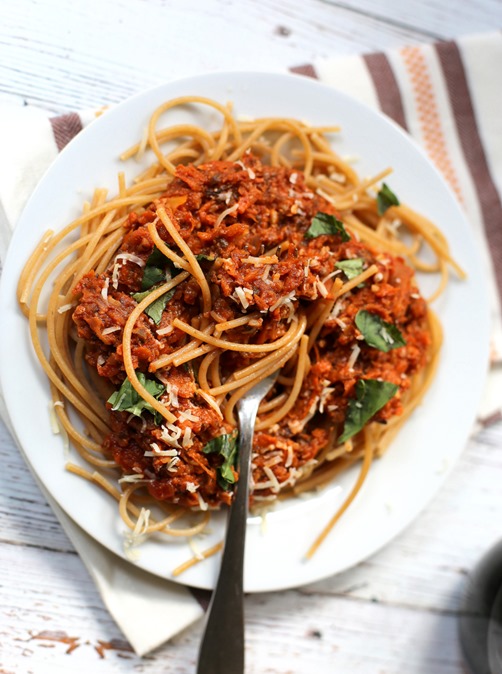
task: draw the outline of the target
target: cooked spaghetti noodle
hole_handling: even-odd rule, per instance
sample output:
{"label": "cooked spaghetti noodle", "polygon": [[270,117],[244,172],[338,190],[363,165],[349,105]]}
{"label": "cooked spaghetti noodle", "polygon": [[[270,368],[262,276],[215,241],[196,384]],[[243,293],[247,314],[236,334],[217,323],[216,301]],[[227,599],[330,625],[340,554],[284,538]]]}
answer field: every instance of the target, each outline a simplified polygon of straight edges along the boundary
{"label": "cooked spaghetti noodle", "polygon": [[[98,188],[81,216],[58,233],[46,232],[21,274],[17,300],[28,319],[35,352],[50,381],[55,413],[60,425],[92,471],[70,464],[68,469],[104,488],[119,504],[120,514],[136,541],[155,532],[188,537],[204,529],[210,508],[231,503],[233,488],[238,479],[236,403],[259,381],[279,369],[277,384],[260,406],[253,447],[251,503],[255,506],[325,485],[347,468],[362,460],[361,474],[343,507],[334,514],[310,555],[358,493],[374,457],[379,457],[423,396],[434,374],[441,341],[441,328],[416,286],[414,269],[440,276],[433,298],[443,291],[451,268],[462,278],[463,272],[452,259],[445,238],[433,224],[400,202],[383,181],[389,170],[363,181],[331,147],[326,136],[336,128],[316,128],[292,119],[236,120],[228,106],[193,96],[167,102],[153,113],[145,137],[123,154],[124,162],[151,149],[154,161],[129,187],[121,173],[115,198]],[[208,106],[222,115],[221,129],[212,132],[186,123],[160,129],[160,122],[173,108]],[[198,521],[175,525],[188,512]],[[40,333],[47,333],[50,356],[44,350]],[[76,427],[70,408],[81,418]],[[109,482],[114,469],[119,483]]]}

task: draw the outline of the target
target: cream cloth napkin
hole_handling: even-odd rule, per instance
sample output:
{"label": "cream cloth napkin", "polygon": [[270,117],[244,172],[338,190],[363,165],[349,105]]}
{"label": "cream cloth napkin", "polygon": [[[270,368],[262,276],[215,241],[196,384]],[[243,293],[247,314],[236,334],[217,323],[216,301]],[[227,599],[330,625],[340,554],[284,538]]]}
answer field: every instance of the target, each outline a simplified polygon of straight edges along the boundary
{"label": "cream cloth napkin", "polygon": [[[202,606],[189,589],[161,579],[138,568],[108,551],[96,542],[62,511],[39,482],[40,488],[93,579],[107,608],[138,655],[143,655],[154,649],[202,616],[204,612]],[[81,116],[73,115],[50,121],[46,112],[30,107],[24,107],[12,101],[4,102],[0,99],[0,260],[4,259],[9,238],[25,203],[45,170],[72,135],[82,128]],[[9,423],[3,400],[0,394],[0,414],[15,439],[15,434]],[[95,115],[82,115],[82,119],[89,121]]]}
{"label": "cream cloth napkin", "polygon": [[[329,59],[292,68],[295,72],[316,78],[340,89],[389,115],[419,142],[442,173],[465,209],[484,255],[484,270],[489,278],[492,313],[492,370],[486,395],[480,413],[482,423],[502,417],[502,324],[500,302],[502,287],[502,95],[502,33],[493,33],[428,46],[410,47],[385,53]],[[96,583],[106,605],[136,652],[143,655],[200,617],[204,611],[190,590],[154,577],[117,558],[91,539],[53,503],[49,495],[43,492]],[[46,168],[64,145],[95,117],[95,113],[73,113],[50,119],[48,114],[14,100],[4,101],[0,99],[0,256],[4,255],[11,232],[27,199]]]}

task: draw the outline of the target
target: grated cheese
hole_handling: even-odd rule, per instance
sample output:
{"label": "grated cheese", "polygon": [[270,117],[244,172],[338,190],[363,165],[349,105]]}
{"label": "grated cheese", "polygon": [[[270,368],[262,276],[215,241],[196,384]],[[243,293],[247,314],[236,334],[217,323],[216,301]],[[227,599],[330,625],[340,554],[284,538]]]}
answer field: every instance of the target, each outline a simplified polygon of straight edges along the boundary
{"label": "grated cheese", "polygon": [[392,345],[395,341],[384,326],[380,330],[380,334],[386,343]]}
{"label": "grated cheese", "polygon": [[200,421],[200,418],[191,413],[189,409],[185,411],[180,411],[178,418],[181,421],[191,421],[196,422]]}
{"label": "grated cheese", "polygon": [[214,397],[198,388],[197,393],[212,407],[221,419],[223,419],[223,415],[219,406]]}
{"label": "grated cheese", "polygon": [[322,278],[322,283],[325,284],[328,280],[341,273],[343,271],[338,269],[337,269],[328,274],[323,280]]}
{"label": "grated cheese", "polygon": [[334,391],[334,387],[329,386],[330,381],[325,381],[325,385],[320,395],[319,402],[319,411],[321,414],[324,412],[324,408],[329,397]]}
{"label": "grated cheese", "polygon": [[172,327],[174,326],[170,325],[160,329],[157,329],[157,336],[164,336],[172,332],[174,328]]}
{"label": "grated cheese", "polygon": [[264,466],[263,469],[264,472],[272,483],[273,485],[272,490],[277,492],[280,490],[281,486],[277,478],[272,470],[272,469],[267,466]]}
{"label": "grated cheese", "polygon": [[190,482],[187,482],[185,486],[187,492],[194,493],[198,490],[199,485],[189,481]]}
{"label": "grated cheese", "polygon": [[188,544],[195,558],[201,561],[205,558],[196,544],[194,539],[195,538],[191,537],[188,540]]}
{"label": "grated cheese", "polygon": [[340,300],[337,300],[329,316],[328,320],[331,320],[336,319],[339,314],[342,310],[344,305],[344,303],[343,299],[338,299]]}
{"label": "grated cheese", "polygon": [[199,503],[200,510],[205,511],[208,509],[208,505],[204,500],[199,492],[196,493]]}
{"label": "grated cheese", "polygon": [[316,281],[316,286],[319,292],[322,296],[324,298],[326,298],[329,294],[329,292],[323,282],[319,280]]}
{"label": "grated cheese", "polygon": [[192,430],[190,427],[186,427],[184,431],[183,437],[182,444],[184,448],[188,448],[192,446],[193,444],[192,434]]}
{"label": "grated cheese", "polygon": [[119,273],[122,265],[118,262],[115,262],[112,272],[112,285],[114,289],[118,288],[119,277]]}
{"label": "grated cheese", "polygon": [[141,267],[145,267],[145,261],[138,256],[132,253],[119,253],[115,258],[115,262],[122,260],[128,261],[136,264]]}
{"label": "grated cheese", "polygon": [[118,326],[111,326],[104,329],[103,328],[102,335],[107,335],[120,330],[120,327]]}
{"label": "grated cheese", "polygon": [[288,445],[287,450],[287,455],[286,460],[284,465],[287,468],[291,466],[293,461],[293,447],[290,445]]}
{"label": "grated cheese", "polygon": [[262,279],[264,282],[267,281],[269,275],[271,270],[271,265],[266,265],[265,268],[264,272],[262,276]]}
{"label": "grated cheese", "polygon": [[227,190],[229,191],[219,193],[217,196],[218,200],[223,201],[228,205],[230,201],[233,196],[233,192],[231,190]]}
{"label": "grated cheese", "polygon": [[130,559],[134,561],[139,557],[139,551],[134,549],[141,544],[145,540],[149,525],[150,512],[151,511],[142,507],[137,521],[133,530],[124,532],[124,541],[123,545],[126,556]]}
{"label": "grated cheese", "polygon": [[357,344],[353,346],[351,354],[347,363],[349,370],[353,370],[353,368],[358,357],[361,351],[360,347]]}
{"label": "grated cheese", "polygon": [[240,286],[236,287],[234,292],[231,296],[234,300],[241,303],[243,308],[246,309],[249,307],[249,302],[246,296],[246,292],[247,293],[252,296],[253,294],[252,289],[244,288]]}
{"label": "grated cheese", "polygon": [[161,450],[157,443],[154,442],[149,445],[152,447],[153,451],[145,451],[144,456],[147,457],[177,457],[178,453],[176,449]]}
{"label": "grated cheese", "polygon": [[275,465],[282,462],[282,457],[281,455],[277,455],[272,457],[263,465],[270,468]]}
{"label": "grated cheese", "polygon": [[167,470],[172,473],[177,472],[177,467],[176,465],[179,461],[179,457],[177,456],[171,459],[167,466]]}
{"label": "grated cheese", "polygon": [[165,442],[173,447],[180,448],[178,441],[182,433],[181,429],[177,427],[173,424],[165,424],[167,425],[161,427],[161,439]]}
{"label": "grated cheese", "polygon": [[169,406],[177,408],[179,407],[178,392],[178,387],[167,380],[165,384],[166,388],[166,393],[168,396],[168,401]]}
{"label": "grated cheese", "polygon": [[108,277],[105,279],[104,286],[101,291],[101,295],[104,300],[107,301],[108,301],[108,293],[109,283],[110,279]]}
{"label": "grated cheese", "polygon": [[144,476],[142,473],[136,474],[138,473],[135,474],[125,475],[121,478],[118,481],[119,484],[128,483],[137,483],[145,480]]}
{"label": "grated cheese", "polygon": [[59,307],[58,310],[57,310],[59,314],[62,314],[70,310],[74,307],[74,304],[70,303],[69,303]]}
{"label": "grated cheese", "polygon": [[217,228],[222,222],[226,216],[231,214],[235,212],[238,208],[239,207],[239,203],[237,201],[237,203],[233,205],[233,206],[226,209],[219,215],[215,223],[215,228]]}
{"label": "grated cheese", "polygon": [[243,162],[239,160],[239,161],[234,162],[245,170],[247,171],[248,175],[251,180],[255,179],[256,175],[253,170],[249,167],[246,167]]}
{"label": "grated cheese", "polygon": [[292,301],[296,299],[296,295],[295,291],[291,291],[288,295],[285,296],[280,298],[270,307],[270,311],[273,311],[283,305],[287,303],[291,303]]}
{"label": "grated cheese", "polygon": [[346,183],[346,178],[345,174],[339,172],[333,171],[329,176],[330,180],[342,184]]}

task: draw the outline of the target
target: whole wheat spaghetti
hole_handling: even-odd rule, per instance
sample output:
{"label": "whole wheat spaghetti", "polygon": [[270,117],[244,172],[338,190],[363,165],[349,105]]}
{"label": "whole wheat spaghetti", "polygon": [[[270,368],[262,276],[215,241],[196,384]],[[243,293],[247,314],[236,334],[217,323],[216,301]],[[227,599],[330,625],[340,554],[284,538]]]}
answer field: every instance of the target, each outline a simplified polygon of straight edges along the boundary
{"label": "whole wheat spaghetti", "polygon": [[[433,223],[401,203],[386,183],[389,169],[364,180],[332,149],[327,137],[337,128],[316,128],[294,119],[237,120],[228,105],[197,97],[185,97],[166,102],[153,113],[144,137],[122,155],[125,162],[151,151],[152,164],[128,186],[120,173],[116,197],[99,188],[77,219],[58,233],[47,232],[25,266],[19,281],[18,301],[29,322],[35,352],[50,381],[56,419],[91,470],[69,463],[69,470],[105,489],[117,502],[133,544],[150,535],[191,536],[205,528],[211,508],[231,503],[233,487],[238,480],[236,402],[259,381],[279,369],[277,384],[260,406],[253,447],[251,504],[255,506],[323,486],[358,461],[362,471],[341,511],[326,515],[326,529],[310,550],[311,555],[359,491],[375,457],[379,457],[423,396],[434,375],[441,342],[441,327],[416,286],[415,270],[437,275],[440,283],[432,299],[444,290],[451,268],[462,278],[463,274],[451,256],[445,238]],[[207,106],[221,115],[221,127],[214,132],[189,124],[169,125],[170,110]],[[43,348],[42,332],[47,334],[49,352]],[[51,288],[48,301],[41,301],[48,284]]]}

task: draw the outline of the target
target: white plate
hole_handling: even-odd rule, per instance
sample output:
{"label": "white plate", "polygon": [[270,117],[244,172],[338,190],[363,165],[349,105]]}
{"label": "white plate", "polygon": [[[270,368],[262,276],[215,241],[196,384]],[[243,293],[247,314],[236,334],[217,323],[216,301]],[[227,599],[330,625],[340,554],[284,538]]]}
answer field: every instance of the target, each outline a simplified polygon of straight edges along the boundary
{"label": "white plate", "polygon": [[[88,198],[97,185],[115,191],[117,171],[124,169],[116,157],[141,136],[151,111],[162,102],[178,95],[193,94],[234,102],[236,113],[254,116],[291,116],[318,124],[341,124],[342,134],[332,140],[338,153],[358,156],[357,171],[365,177],[391,165],[395,171],[388,181],[401,199],[437,222],[449,239],[455,259],[468,271],[467,281],[453,281],[435,307],[445,328],[445,342],[438,375],[422,406],[413,415],[387,454],[374,465],[358,497],[311,561],[303,560],[306,550],[350,489],[356,471],[343,475],[336,484],[310,499],[288,501],[266,517],[266,528],[258,517],[249,519],[245,571],[245,588],[249,593],[298,586],[347,569],[385,545],[414,519],[440,486],[467,440],[481,392],[488,361],[489,324],[486,286],[478,271],[482,266],[470,228],[449,189],[421,151],[395,124],[341,93],[306,78],[276,74],[220,73],[172,82],[132,98],[98,118],[64,150],[42,180],[22,215],[10,248],[3,275],[0,302],[3,329],[0,356],[0,376],[11,420],[30,466],[62,508],[95,539],[122,557],[122,526],[114,503],[98,488],[65,471],[62,441],[51,433],[48,413],[49,387],[34,356],[29,339],[27,324],[15,303],[15,287],[20,269],[44,230],[52,228],[57,230],[79,214],[83,198]],[[150,540],[142,546],[138,566],[169,579],[172,569],[193,555],[186,543]],[[183,583],[206,588],[213,587],[219,563],[219,555],[192,568],[177,580]],[[214,515],[210,533],[196,544],[204,549],[222,539],[225,515]],[[217,116],[196,114],[197,121],[212,126]],[[138,164],[131,160],[125,168],[129,178],[139,172]],[[427,291],[427,281],[420,284]]]}

